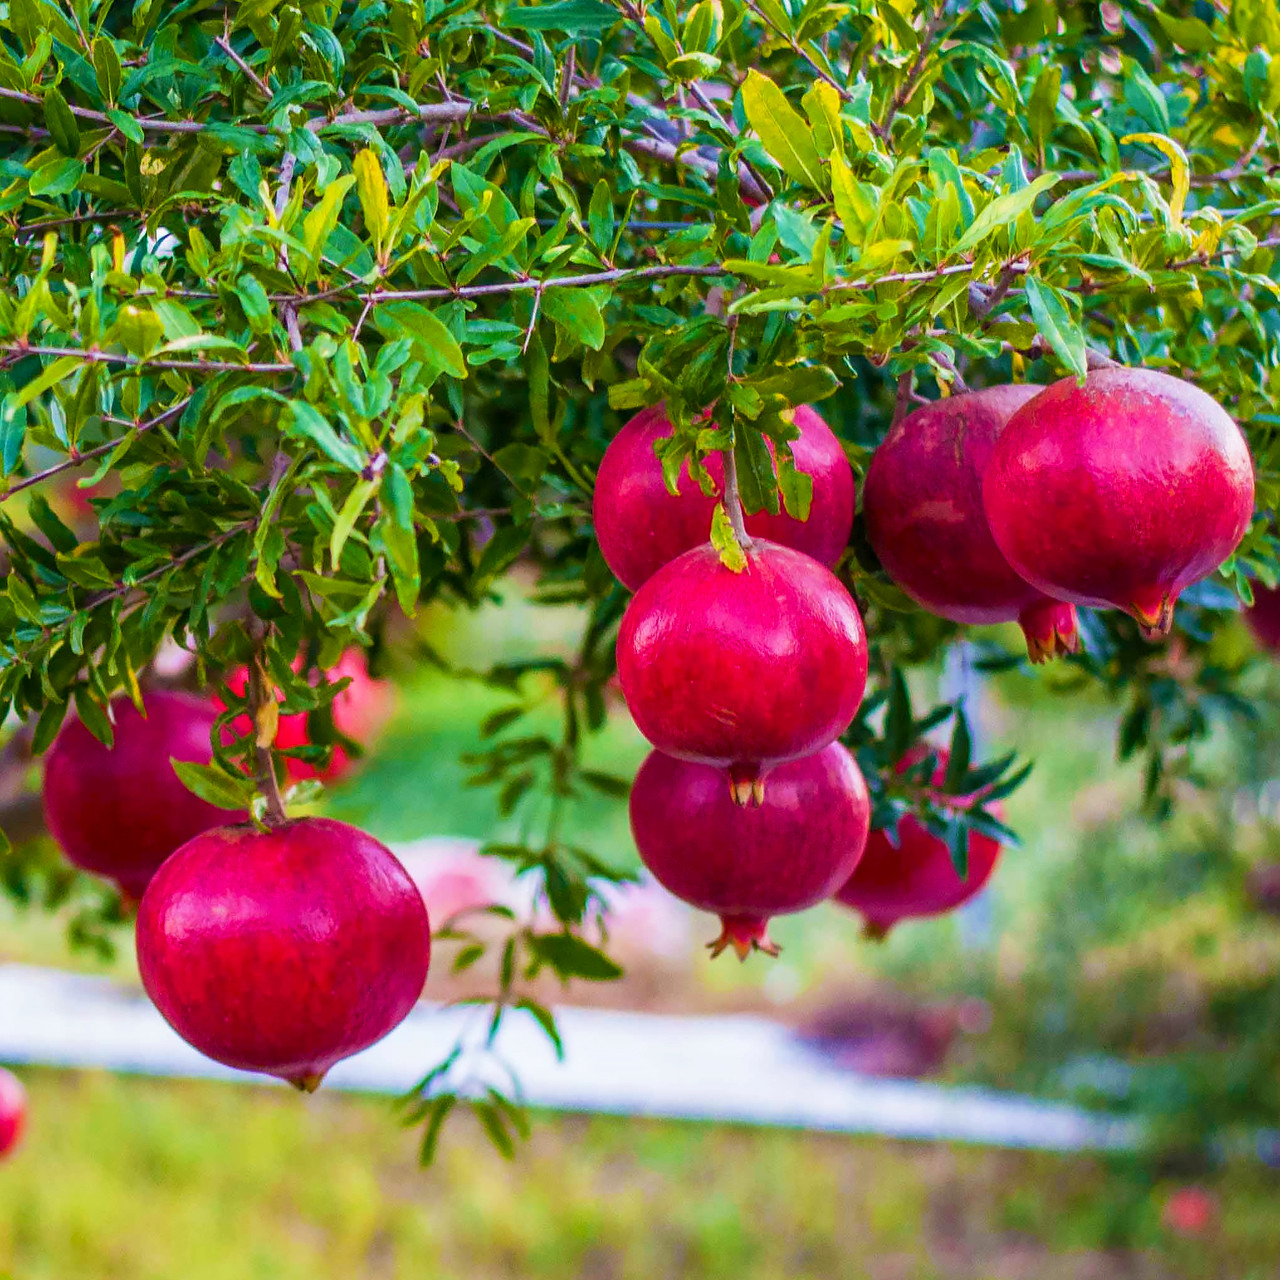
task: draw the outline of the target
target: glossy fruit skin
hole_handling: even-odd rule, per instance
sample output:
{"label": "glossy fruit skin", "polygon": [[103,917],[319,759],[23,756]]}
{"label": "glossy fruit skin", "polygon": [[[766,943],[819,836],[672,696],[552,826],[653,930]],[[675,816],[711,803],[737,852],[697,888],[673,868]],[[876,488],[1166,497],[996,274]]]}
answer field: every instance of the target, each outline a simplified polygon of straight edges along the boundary
{"label": "glossy fruit skin", "polygon": [[203,831],[243,816],[207,803],[186,788],[171,767],[171,758],[204,764],[212,760],[211,737],[219,709],[210,700],[183,692],[155,690],[144,693],[145,720],[127,697],[113,700],[114,744],[109,750],[75,717],[68,718],[44,758],[43,803],[48,829],[73,865],[116,882],[127,899],[138,900],[157,869],[177,848]]}
{"label": "glossy fruit skin", "polygon": [[1253,582],[1254,604],[1244,611],[1245,622],[1260,647],[1272,655],[1280,655],[1280,588],[1270,589],[1257,582]]}
{"label": "glossy fruit skin", "polygon": [[642,861],[658,881],[678,898],[721,917],[724,932],[711,946],[714,955],[732,944],[743,959],[753,948],[776,953],[766,934],[769,917],[806,909],[831,896],[849,878],[863,852],[869,828],[870,802],[865,781],[852,755],[835,742],[820,752],[773,768],[761,803],[744,807],[735,803],[723,770],[651,752],[639,771],[630,798],[631,827]]}
{"label": "glossy fruit skin", "polygon": [[[601,552],[617,579],[634,592],[660,568],[684,552],[708,540],[718,496],[706,496],[684,465],[675,496],[667,489],[653,444],[672,434],[672,425],[660,405],[641,411],[625,424],[607,448],[597,475],[593,503],[594,526]],[[807,521],[796,520],[781,509],[777,515],[764,511],[744,517],[748,534],[798,549],[830,567],[835,565],[847,545],[853,521],[855,490],[853,472],[841,444],[818,413],[805,405],[795,409],[794,421],[802,435],[791,444],[796,467],[814,478],[813,497]],[[723,489],[723,459],[714,453],[704,461],[719,496]]]}
{"label": "glossy fruit skin", "polygon": [[[858,911],[864,917],[868,937],[881,938],[902,919],[932,917],[949,912],[976,896],[990,880],[1000,857],[1001,845],[991,836],[971,831],[968,841],[968,874],[962,881],[956,871],[946,842],[933,834],[913,815],[907,814],[898,823],[899,846],[895,847],[884,829],[871,830],[863,857],[848,882],[833,896],[841,903]],[[947,754],[939,751],[940,761],[934,783],[939,786],[945,773]],[[900,767],[905,768],[921,755],[912,752]],[[960,805],[967,803],[962,799],[950,799],[949,803]]]}
{"label": "glossy fruit skin", "polygon": [[[329,684],[349,677],[350,683],[334,697],[332,708],[334,727],[342,734],[364,745],[377,734],[390,716],[394,696],[390,683],[370,677],[364,653],[357,647],[344,652],[337,664],[326,673]],[[337,782],[350,773],[357,762],[341,744],[335,744],[328,763],[324,768],[294,757],[283,756],[287,778],[293,782],[316,778],[327,784]],[[283,750],[309,745],[308,713],[282,714],[279,719],[275,746]],[[243,697],[247,684],[247,671],[241,669],[230,676],[227,682],[232,691]],[[246,715],[233,723],[236,734],[248,732],[249,721]],[[300,670],[303,662],[300,657],[293,665],[295,671]]]}
{"label": "glossy fruit skin", "polygon": [[1013,571],[993,539],[983,506],[982,479],[995,443],[1012,414],[1044,388],[1034,384],[997,386],[936,401],[909,414],[893,426],[871,459],[863,491],[863,509],[869,541],[889,576],[909,596],[928,611],[958,623],[976,625],[1021,621],[1032,659],[1038,661],[1079,648],[1073,607],[1048,597]]}
{"label": "glossy fruit skin", "polygon": [[270,1074],[311,1090],[335,1063],[375,1043],[398,1025],[417,1002],[427,975],[430,952],[429,923],[421,895],[402,866],[382,843],[353,827],[325,818],[291,820],[264,833],[247,824],[208,831],[180,849],[155,877],[141,903],[137,927],[138,966],[148,994],[175,1031],[206,1056],[231,1067]]}
{"label": "glossy fruit skin", "polygon": [[25,1131],[27,1115],[27,1096],[21,1082],[7,1070],[0,1068],[0,1160],[4,1159],[17,1147]]}
{"label": "glossy fruit skin", "polygon": [[1082,389],[1072,377],[1055,383],[1013,415],[996,443],[984,479],[984,503],[994,540],[1015,570],[1047,594],[1081,605],[1120,608],[1131,614],[1149,640],[1168,633],[1177,594],[1215,569],[1236,549],[1253,513],[1254,479],[1248,448],[1238,427],[1218,404],[1193,385],[1158,371],[1110,366],[1090,373]]}
{"label": "glossy fruit skin", "polygon": [[656,573],[633,598],[622,620],[617,645],[617,667],[624,695],[639,731],[660,751],[680,759],[714,765],[771,764],[813,753],[834,740],[850,724],[864,693],[867,671],[867,646],[860,615],[849,593],[828,569],[798,551],[755,539],[741,573],[725,567],[710,543],[688,551]]}

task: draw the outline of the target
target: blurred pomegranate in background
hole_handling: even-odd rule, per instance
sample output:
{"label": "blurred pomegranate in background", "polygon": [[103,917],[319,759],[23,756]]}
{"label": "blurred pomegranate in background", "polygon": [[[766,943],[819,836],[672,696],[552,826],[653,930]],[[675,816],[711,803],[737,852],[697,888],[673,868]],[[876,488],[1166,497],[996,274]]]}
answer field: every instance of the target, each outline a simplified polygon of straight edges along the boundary
{"label": "blurred pomegranate in background", "polygon": [[[482,856],[478,841],[445,837],[425,839],[395,848],[395,852],[424,899],[431,919],[438,929],[460,913],[499,903],[516,911],[529,893],[522,893],[511,872],[510,865],[497,858]],[[474,928],[473,920],[465,923]]]}
{"label": "blurred pomegranate in background", "polygon": [[[367,747],[389,720],[394,706],[394,690],[390,682],[370,677],[364,651],[354,648],[346,651],[337,664],[326,673],[330,684],[349,677],[351,682],[335,696],[332,706],[333,722],[339,733]],[[326,784],[336,782],[351,772],[356,762],[341,744],[335,744],[328,765],[322,768],[297,758],[285,757],[287,777],[294,782],[316,777]],[[275,746],[283,750],[306,746],[311,742],[307,712],[280,715]],[[240,669],[227,679],[228,688],[243,697],[247,684],[247,671]],[[237,733],[247,732],[246,716],[235,723]],[[294,671],[302,671],[301,655],[293,664]],[[319,676],[313,672],[310,683],[319,684]]]}
{"label": "blurred pomegranate in background", "polygon": [[25,1129],[27,1116],[27,1095],[20,1081],[7,1070],[0,1068],[0,1159],[5,1158],[19,1143]]}
{"label": "blurred pomegranate in background", "polygon": [[1244,611],[1244,619],[1259,646],[1272,655],[1280,654],[1280,588],[1269,588],[1255,582],[1253,586],[1254,604]]}
{"label": "blurred pomegranate in background", "polygon": [[1199,1185],[1189,1185],[1174,1190],[1166,1200],[1162,1213],[1162,1224],[1173,1233],[1186,1237],[1205,1236],[1217,1223],[1221,1211],[1217,1196]]}

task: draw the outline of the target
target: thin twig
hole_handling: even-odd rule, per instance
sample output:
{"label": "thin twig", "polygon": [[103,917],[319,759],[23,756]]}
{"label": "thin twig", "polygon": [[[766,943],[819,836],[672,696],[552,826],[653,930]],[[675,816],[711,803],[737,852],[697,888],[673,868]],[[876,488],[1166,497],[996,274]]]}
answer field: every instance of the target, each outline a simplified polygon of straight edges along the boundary
{"label": "thin twig", "polygon": [[913,397],[914,379],[914,369],[907,369],[898,379],[892,423],[896,425],[908,414]]}
{"label": "thin twig", "polygon": [[101,364],[162,369],[184,372],[227,372],[296,373],[295,365],[277,362],[186,361],[141,357],[104,351],[95,347],[84,349],[72,347],[35,345],[20,341],[0,343],[0,352],[16,356],[30,355],[78,358],[89,364]]}
{"label": "thin twig", "polygon": [[235,50],[226,36],[216,37],[215,42],[253,83],[262,95],[269,101],[275,96],[267,84]]}
{"label": "thin twig", "polygon": [[926,21],[915,56],[906,76],[891,100],[882,123],[871,125],[872,132],[883,141],[888,141],[891,135],[892,123],[898,112],[911,97],[926,63],[928,54],[934,40],[944,21],[945,4],[940,2]]}
{"label": "thin twig", "polygon": [[736,539],[741,549],[745,552],[750,550],[754,544],[746,528],[740,493],[735,449],[732,447],[722,450],[724,469],[724,486],[723,503]]}
{"label": "thin twig", "polygon": [[255,773],[259,789],[266,802],[263,822],[270,828],[286,823],[287,817],[276,778],[272,747],[275,740],[279,713],[274,691],[266,677],[264,655],[266,632],[264,628],[253,658],[249,665],[248,698],[254,742]]}

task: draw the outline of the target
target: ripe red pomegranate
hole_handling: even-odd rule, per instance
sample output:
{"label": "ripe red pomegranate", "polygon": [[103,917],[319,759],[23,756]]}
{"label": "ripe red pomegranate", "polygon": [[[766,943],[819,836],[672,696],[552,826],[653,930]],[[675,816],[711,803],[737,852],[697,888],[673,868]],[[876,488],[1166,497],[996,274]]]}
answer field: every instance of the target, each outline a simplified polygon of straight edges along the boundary
{"label": "ripe red pomegranate", "polygon": [[1216,1195],[1202,1186],[1190,1185],[1176,1188],[1166,1200],[1161,1217],[1163,1225],[1173,1233],[1186,1237],[1204,1236],[1215,1227],[1220,1216],[1220,1205]]}
{"label": "ripe red pomegranate", "polygon": [[[601,462],[594,490],[593,515],[599,547],[612,572],[633,592],[666,563],[708,539],[717,497],[707,496],[683,466],[675,496],[667,489],[653,445],[674,430],[661,405],[637,413],[615,436]],[[848,544],[854,509],[854,477],[844,450],[823,419],[811,407],[797,407],[794,420],[802,435],[791,444],[797,468],[813,477],[813,496],[808,519],[802,522],[780,510],[777,516],[764,511],[745,517],[748,534],[795,548],[833,567]],[[718,494],[723,491],[723,459],[715,452],[704,461]]]}
{"label": "ripe red pomegranate", "polygon": [[1091,372],[1082,388],[1071,377],[1055,383],[1013,415],[996,443],[984,479],[984,503],[993,536],[1008,562],[1022,576],[1048,594],[1082,605],[1119,608],[1131,614],[1148,640],[1168,634],[1178,593],[1213,571],[1234,550],[1248,526],[1253,511],[1254,479],[1247,446],[1236,424],[1214,400],[1193,385],[1164,373],[1116,366]]}
{"label": "ripe red pomegranate", "polygon": [[127,697],[113,700],[114,745],[106,749],[77,718],[68,718],[44,758],[43,801],[47,827],[72,864],[116,882],[126,899],[139,900],[154,872],[174,850],[201,832],[235,819],[237,815],[211,805],[188,790],[173,770],[170,758],[207,765],[212,759],[211,736],[219,709],[210,701],[179,691],[148,691],[144,696],[145,720]]}
{"label": "ripe red pomegranate", "polygon": [[815,754],[779,765],[771,772],[764,802],[747,808],[735,804],[722,770],[652,752],[641,767],[630,796],[631,828],[642,860],[662,886],[691,905],[720,915],[723,931],[711,947],[713,957],[731,945],[742,960],[754,949],[777,955],[766,930],[771,916],[804,910],[831,896],[849,877],[862,854],[869,827],[870,803],[865,781],[853,757],[841,744],[834,743]]}
{"label": "ripe red pomegranate", "polygon": [[683,554],[655,574],[634,597],[622,620],[617,645],[618,672],[626,700],[639,730],[659,750],[680,759],[731,767],[736,782],[757,781],[763,766],[813,753],[834,740],[850,723],[861,701],[867,674],[867,646],[860,615],[847,591],[829,570],[801,552],[758,539],[747,550],[747,565],[740,573],[726,567],[709,542]]}
{"label": "ripe red pomegranate", "polygon": [[[364,744],[374,737],[390,717],[393,699],[390,683],[370,677],[365,654],[354,647],[346,651],[335,666],[326,673],[330,684],[349,677],[351,682],[335,696],[332,706],[334,726],[342,734]],[[350,772],[356,762],[340,744],[333,747],[328,765],[322,768],[294,757],[284,757],[286,774],[292,782],[316,777],[326,783],[336,782]],[[279,749],[297,748],[310,744],[307,712],[280,715],[275,745]],[[228,678],[228,688],[243,697],[249,674],[241,668]],[[237,718],[233,726],[238,735],[248,731],[248,716]],[[293,663],[294,671],[301,670],[301,656]],[[311,684],[319,683],[313,673]]]}
{"label": "ripe red pomegranate", "polygon": [[311,1092],[335,1063],[373,1044],[399,1024],[418,1001],[427,974],[430,949],[429,923],[422,898],[403,867],[379,841],[348,825],[324,818],[289,821],[265,832],[248,825],[219,827],[190,841],[161,868],[143,898],[137,924],[138,964],[146,991],[171,1026],[199,1051],[225,1065],[275,1075]]}
{"label": "ripe red pomegranate", "polygon": [[980,624],[1020,621],[1033,663],[1079,649],[1074,607],[1046,596],[1014,572],[993,540],[983,507],[982,478],[996,440],[1012,414],[1043,389],[1036,384],[998,386],[940,400],[914,411],[895,424],[872,458],[864,486],[863,505],[869,541],[887,572],[904,592],[930,612],[959,623]]}
{"label": "ripe red pomegranate", "polygon": [[0,1067],[0,1159],[5,1158],[19,1144],[26,1126],[27,1112],[27,1097],[21,1082],[8,1071]]}
{"label": "ripe red pomegranate", "polygon": [[[929,831],[914,815],[908,814],[898,824],[899,845],[894,847],[886,831],[878,829],[870,832],[863,858],[844,887],[834,895],[839,902],[860,912],[865,920],[867,937],[882,938],[902,919],[929,917],[947,913],[977,895],[990,879],[1002,848],[993,837],[974,832],[968,836],[968,875],[962,880],[957,874],[946,842]],[[940,784],[945,773],[947,753],[939,752],[940,763],[935,774],[935,786]],[[921,758],[920,751],[909,753],[900,770]],[[949,796],[945,803],[961,806],[966,801]]]}
{"label": "ripe red pomegranate", "polygon": [[1273,655],[1280,655],[1280,588],[1270,589],[1255,581],[1253,585],[1254,604],[1244,611],[1245,621],[1260,647]]}

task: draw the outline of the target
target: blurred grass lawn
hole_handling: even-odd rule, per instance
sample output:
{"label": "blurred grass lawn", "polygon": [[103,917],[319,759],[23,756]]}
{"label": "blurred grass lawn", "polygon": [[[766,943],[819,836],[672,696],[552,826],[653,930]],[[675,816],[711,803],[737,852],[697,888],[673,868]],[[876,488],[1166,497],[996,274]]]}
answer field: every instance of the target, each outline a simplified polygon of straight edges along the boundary
{"label": "blurred grass lawn", "polygon": [[601,1280],[691,1277],[708,1280],[923,1280],[933,1277],[1015,1280],[1125,1276],[1271,1280],[1280,1251],[1280,1220],[1274,1212],[1274,1184],[1243,1168],[1214,1184],[1224,1201],[1223,1221],[1207,1238],[1190,1242],[1171,1237],[1159,1224],[1166,1187],[1136,1181],[1093,1160],[764,1131],[598,1118],[537,1117],[533,1139],[513,1163],[504,1163],[467,1119],[449,1132],[433,1169],[417,1168],[414,1136],[397,1127],[386,1102],[321,1093],[308,1101],[271,1089],[28,1071],[34,1122],[27,1146],[0,1171],[0,1275],[7,1280],[494,1280],[500,1277]]}

